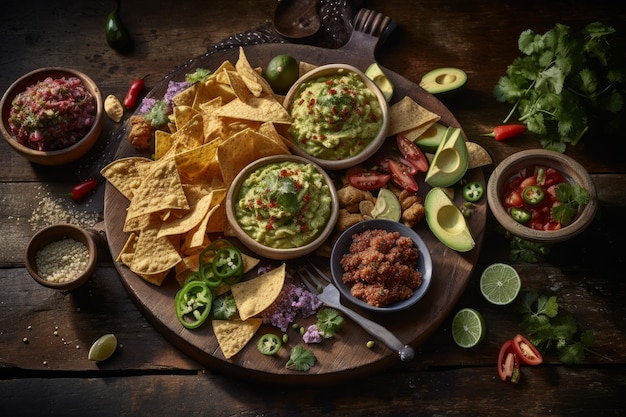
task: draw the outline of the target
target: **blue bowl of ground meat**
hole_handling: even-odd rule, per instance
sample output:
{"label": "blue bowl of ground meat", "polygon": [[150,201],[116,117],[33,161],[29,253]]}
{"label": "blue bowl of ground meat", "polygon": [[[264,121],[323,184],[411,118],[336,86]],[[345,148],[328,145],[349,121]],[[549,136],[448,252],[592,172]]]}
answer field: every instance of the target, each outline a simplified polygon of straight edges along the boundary
{"label": "blue bowl of ground meat", "polygon": [[425,243],[415,231],[401,223],[382,219],[372,219],[355,224],[342,233],[334,245],[331,255],[331,273],[335,284],[344,298],[353,304],[367,311],[379,313],[389,313],[404,310],[414,305],[425,295],[431,282],[432,272],[432,259]]}

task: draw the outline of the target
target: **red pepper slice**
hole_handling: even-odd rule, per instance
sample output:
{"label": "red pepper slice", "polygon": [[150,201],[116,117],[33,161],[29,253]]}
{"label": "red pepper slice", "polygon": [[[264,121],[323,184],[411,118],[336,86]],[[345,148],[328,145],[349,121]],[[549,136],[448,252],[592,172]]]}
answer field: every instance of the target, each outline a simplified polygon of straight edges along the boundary
{"label": "red pepper slice", "polygon": [[389,160],[389,167],[392,174],[392,179],[395,184],[409,191],[414,192],[418,192],[418,185],[414,177],[409,174],[404,170],[400,164],[392,160]]}
{"label": "red pepper slice", "polygon": [[401,153],[405,159],[415,167],[418,172],[427,172],[429,168],[429,164],[427,159],[421,149],[413,142],[404,136],[399,133],[396,138],[397,145]]}
{"label": "red pepper slice", "polygon": [[519,361],[518,355],[516,353],[513,344],[513,340],[509,338],[502,346],[498,358],[498,373],[501,380],[505,382],[508,378],[513,383],[518,383],[520,378]]}
{"label": "red pepper slice", "polygon": [[513,347],[516,353],[520,360],[526,364],[533,365],[538,365],[542,363],[543,359],[541,354],[535,346],[526,338],[520,334],[517,334],[513,339]]}
{"label": "red pepper slice", "polygon": [[97,179],[89,179],[78,184],[73,187],[71,192],[71,196],[73,200],[78,201],[82,199],[92,191],[96,188],[99,182]]}
{"label": "red pepper slice", "polygon": [[133,109],[135,106],[139,95],[145,86],[144,78],[147,76],[144,76],[133,81],[130,86],[125,97],[123,102],[124,106],[128,109]]}
{"label": "red pepper slice", "polygon": [[523,124],[509,124],[495,127],[492,132],[487,134],[483,134],[482,136],[487,136],[494,137],[496,141],[504,141],[509,139],[520,135],[527,131],[527,126]]}

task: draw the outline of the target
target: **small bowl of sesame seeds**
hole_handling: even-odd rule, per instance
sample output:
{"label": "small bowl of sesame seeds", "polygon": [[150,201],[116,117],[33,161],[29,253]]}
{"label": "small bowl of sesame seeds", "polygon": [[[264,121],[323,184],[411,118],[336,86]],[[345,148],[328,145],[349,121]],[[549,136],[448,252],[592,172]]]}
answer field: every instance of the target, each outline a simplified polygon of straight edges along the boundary
{"label": "small bowl of sesame seeds", "polygon": [[93,234],[89,231],[73,224],[57,224],[41,229],[31,238],[26,248],[25,263],[26,269],[35,281],[46,287],[66,292],[76,289],[85,283],[92,275],[96,265],[97,257],[97,243]]}

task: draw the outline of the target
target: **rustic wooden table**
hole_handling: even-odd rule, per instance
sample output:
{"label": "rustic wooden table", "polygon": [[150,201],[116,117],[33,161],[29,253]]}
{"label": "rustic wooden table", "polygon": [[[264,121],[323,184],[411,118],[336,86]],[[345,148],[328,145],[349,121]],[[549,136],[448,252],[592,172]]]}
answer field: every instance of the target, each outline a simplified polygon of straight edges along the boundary
{"label": "rustic wooden table", "polygon": [[[595,221],[582,235],[558,245],[540,263],[513,263],[522,278],[523,289],[557,296],[560,307],[573,315],[581,328],[593,331],[595,342],[581,365],[563,366],[555,355],[547,354],[543,366],[523,368],[519,385],[501,382],[496,373],[496,358],[502,342],[520,331],[520,316],[510,308],[492,306],[483,299],[477,284],[481,271],[492,262],[508,262],[508,243],[498,232],[490,215],[479,259],[463,296],[454,308],[473,307],[484,315],[488,331],[482,344],[466,351],[453,344],[449,317],[417,351],[417,359],[347,383],[317,387],[257,384],[206,369],[173,346],[148,322],[124,288],[105,247],[90,283],[75,293],[63,294],[37,285],[27,274],[23,257],[26,244],[37,228],[63,220],[79,224],[93,224],[103,216],[104,186],[84,203],[75,204],[63,196],[75,182],[97,174],[112,158],[118,145],[113,139],[121,125],[107,120],[97,147],[78,162],[62,168],[41,167],[28,163],[2,143],[0,155],[0,227],[3,231],[0,249],[0,406],[12,415],[240,415],[499,415],[625,415],[626,321],[624,270],[626,187],[626,163],[621,152],[623,145],[595,146],[601,138],[591,137],[566,152],[590,171],[598,190],[599,208]],[[19,75],[42,66],[68,66],[84,71],[97,82],[103,94],[123,97],[131,80],[149,73],[146,87],[151,88],[176,67],[211,50],[220,41],[255,28],[270,28],[276,0],[206,2],[185,0],[174,3],[161,0],[124,2],[122,16],[135,42],[135,51],[122,56],[106,45],[103,25],[114,1],[85,2],[70,0],[61,3],[31,0],[3,5],[0,29],[0,90],[4,91]],[[596,20],[616,27],[615,50],[623,52],[626,46],[626,12],[613,2],[531,1],[508,4],[492,0],[482,2],[371,0],[363,5],[392,18],[398,25],[375,55],[379,63],[415,83],[430,69],[447,66],[463,68],[468,74],[468,86],[460,97],[445,102],[471,139],[489,150],[497,162],[516,151],[540,147],[532,134],[504,143],[480,136],[502,121],[510,107],[496,102],[491,89],[516,56],[518,35],[528,27],[541,34],[559,22],[577,29]],[[113,359],[97,364],[87,360],[87,349],[101,334],[115,333],[123,347]],[[326,33],[312,42],[339,42],[342,34]]]}

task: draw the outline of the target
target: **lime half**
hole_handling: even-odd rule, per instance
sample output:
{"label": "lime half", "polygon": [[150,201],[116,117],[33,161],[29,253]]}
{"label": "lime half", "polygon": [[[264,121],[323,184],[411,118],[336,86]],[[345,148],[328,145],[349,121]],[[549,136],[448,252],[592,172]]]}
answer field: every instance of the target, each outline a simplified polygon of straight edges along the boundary
{"label": "lime half", "polygon": [[455,315],[452,322],[452,335],[455,342],[458,346],[465,348],[470,348],[477,345],[483,339],[486,332],[485,323],[481,314],[475,310],[470,308],[465,308],[458,311]]}
{"label": "lime half", "polygon": [[88,359],[94,361],[103,361],[107,359],[112,356],[115,351],[117,347],[117,339],[115,335],[111,334],[106,334],[97,339],[91,347],[88,354]]}
{"label": "lime half", "polygon": [[483,296],[490,302],[497,305],[505,305],[511,303],[517,296],[521,287],[521,280],[516,270],[510,265],[502,263],[496,263],[487,267],[482,273],[480,281],[480,289]]}

